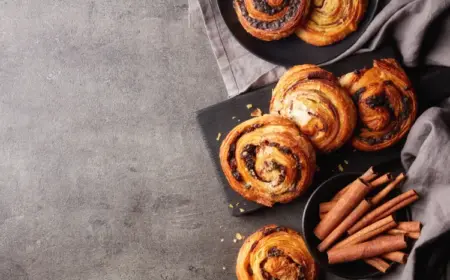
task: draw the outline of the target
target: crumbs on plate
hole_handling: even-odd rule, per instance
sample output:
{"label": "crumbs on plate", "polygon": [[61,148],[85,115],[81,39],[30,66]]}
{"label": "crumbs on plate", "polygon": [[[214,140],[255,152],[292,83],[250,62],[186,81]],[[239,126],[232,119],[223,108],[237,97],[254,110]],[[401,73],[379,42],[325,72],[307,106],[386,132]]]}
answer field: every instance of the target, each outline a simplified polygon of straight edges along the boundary
{"label": "crumbs on plate", "polygon": [[261,109],[257,108],[251,112],[251,116],[254,117],[258,117],[262,116],[262,112]]}

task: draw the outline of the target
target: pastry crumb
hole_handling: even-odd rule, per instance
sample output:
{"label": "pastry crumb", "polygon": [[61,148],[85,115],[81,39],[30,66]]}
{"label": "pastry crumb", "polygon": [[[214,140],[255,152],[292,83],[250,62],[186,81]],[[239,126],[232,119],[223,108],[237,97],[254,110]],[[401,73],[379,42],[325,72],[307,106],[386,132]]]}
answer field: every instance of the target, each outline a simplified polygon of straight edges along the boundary
{"label": "pastry crumb", "polygon": [[246,105],[247,109],[250,109],[254,106],[252,104],[248,104]]}
{"label": "pastry crumb", "polygon": [[340,163],[338,166],[339,171],[342,172],[344,171],[344,169],[342,165]]}
{"label": "pastry crumb", "polygon": [[232,116],[232,119],[236,119],[236,116]]}
{"label": "pastry crumb", "polygon": [[239,208],[239,211],[242,213],[246,211],[242,208]]}
{"label": "pastry crumb", "polygon": [[224,242],[224,238],[222,238],[221,237],[220,242]]}
{"label": "pastry crumb", "polygon": [[230,208],[234,208],[234,207],[230,202],[229,207]]}
{"label": "pastry crumb", "polygon": [[237,201],[236,206],[239,206],[240,203],[238,202]]}
{"label": "pastry crumb", "polygon": [[244,238],[240,233],[236,233],[236,235],[235,235],[237,240],[242,240]]}
{"label": "pastry crumb", "polygon": [[225,270],[226,270],[226,267],[224,265],[222,269]]}
{"label": "pastry crumb", "polygon": [[216,141],[219,141],[221,136],[221,135],[220,131],[217,136]]}
{"label": "pastry crumb", "polygon": [[233,243],[236,243],[237,241],[237,239],[233,239]]}
{"label": "pastry crumb", "polygon": [[238,119],[237,121],[240,122],[242,120]]}
{"label": "pastry crumb", "polygon": [[346,160],[344,160],[344,163],[348,165],[349,162]]}
{"label": "pastry crumb", "polygon": [[251,116],[254,117],[258,117],[262,116],[262,112],[261,109],[257,108],[255,110],[251,112]]}

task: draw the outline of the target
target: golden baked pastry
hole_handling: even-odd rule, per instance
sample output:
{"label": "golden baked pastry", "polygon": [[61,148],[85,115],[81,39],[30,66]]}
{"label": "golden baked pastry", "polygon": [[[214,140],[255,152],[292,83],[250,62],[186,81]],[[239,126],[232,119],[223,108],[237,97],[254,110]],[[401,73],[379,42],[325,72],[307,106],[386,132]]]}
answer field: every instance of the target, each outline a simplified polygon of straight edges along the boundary
{"label": "golden baked pastry", "polygon": [[342,40],[351,33],[357,30],[359,23],[363,17],[367,6],[367,0],[311,0],[311,7],[308,20],[296,30],[297,36],[308,43],[317,46],[324,46],[332,44]]}
{"label": "golden baked pastry", "polygon": [[283,75],[274,89],[270,107],[270,113],[285,116],[296,122],[302,132],[308,136],[317,150],[325,153],[333,151],[342,146],[351,136],[356,125],[357,117],[356,109],[351,99],[348,94],[339,84],[334,75],[314,65],[300,65],[292,68]]}
{"label": "golden baked pastry", "polygon": [[278,40],[293,34],[296,28],[305,18],[309,4],[309,0],[234,0],[234,7],[240,22],[246,31],[255,37],[267,41]]}
{"label": "golden baked pastry", "polygon": [[399,64],[393,59],[374,60],[373,68],[356,71],[346,74],[340,78],[340,82],[343,87],[347,88],[357,106],[360,122],[358,127],[352,140],[352,144],[356,149],[364,151],[377,151],[388,147],[396,143],[405,136],[411,127],[417,115],[417,101],[416,96],[409,80],[406,74]]}
{"label": "golden baked pastry", "polygon": [[311,183],[316,166],[315,152],[312,145],[308,139],[302,135],[294,123],[287,119],[279,116],[264,115],[260,117],[253,118],[238,125],[230,132],[221,144],[220,153],[220,160],[223,171],[231,187],[246,199],[271,207],[275,203],[287,203],[301,194]]}
{"label": "golden baked pastry", "polygon": [[241,248],[238,255],[236,268],[237,280],[261,280],[272,279],[295,280],[313,280],[317,279],[317,266],[315,262],[307,248],[303,239],[297,232],[288,228],[274,225],[267,225],[247,238]]}

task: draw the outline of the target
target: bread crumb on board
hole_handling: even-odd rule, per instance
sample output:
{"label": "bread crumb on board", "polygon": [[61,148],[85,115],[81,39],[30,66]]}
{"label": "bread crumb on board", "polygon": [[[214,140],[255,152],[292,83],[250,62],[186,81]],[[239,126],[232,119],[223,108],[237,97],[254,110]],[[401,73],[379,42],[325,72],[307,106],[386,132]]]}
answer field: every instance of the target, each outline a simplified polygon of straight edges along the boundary
{"label": "bread crumb on board", "polygon": [[242,208],[239,208],[239,211],[242,213],[246,211]]}
{"label": "bread crumb on board", "polygon": [[216,138],[216,141],[219,141],[221,136],[221,133],[219,132]]}
{"label": "bread crumb on board", "polygon": [[338,166],[339,171],[342,172],[344,171],[344,169],[342,165],[340,163]]}
{"label": "bread crumb on board", "polygon": [[241,240],[245,237],[239,233],[236,233],[236,238],[237,240]]}
{"label": "bread crumb on board", "polygon": [[250,109],[254,106],[252,104],[248,104],[246,105],[247,109]]}
{"label": "bread crumb on board", "polygon": [[261,109],[257,108],[251,112],[251,116],[254,117],[258,117],[262,116],[262,112]]}

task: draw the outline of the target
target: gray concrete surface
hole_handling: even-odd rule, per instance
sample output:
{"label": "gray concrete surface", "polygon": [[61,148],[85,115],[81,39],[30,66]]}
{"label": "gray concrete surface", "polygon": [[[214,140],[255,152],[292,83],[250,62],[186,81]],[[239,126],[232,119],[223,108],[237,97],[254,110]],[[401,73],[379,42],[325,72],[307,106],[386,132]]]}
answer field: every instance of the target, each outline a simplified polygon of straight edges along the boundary
{"label": "gray concrete surface", "polygon": [[232,243],[236,231],[247,235],[264,224],[275,221],[281,223],[285,215],[282,206],[279,210],[239,219],[230,217],[222,191],[217,186],[216,176],[195,120],[194,111],[225,99],[226,93],[205,34],[188,27],[187,0],[100,0],[96,1],[42,0],[1,0],[0,5],[0,160],[0,280],[33,279],[39,280],[66,279],[160,279],[164,280],[193,279],[235,279],[233,266],[240,242]]}

